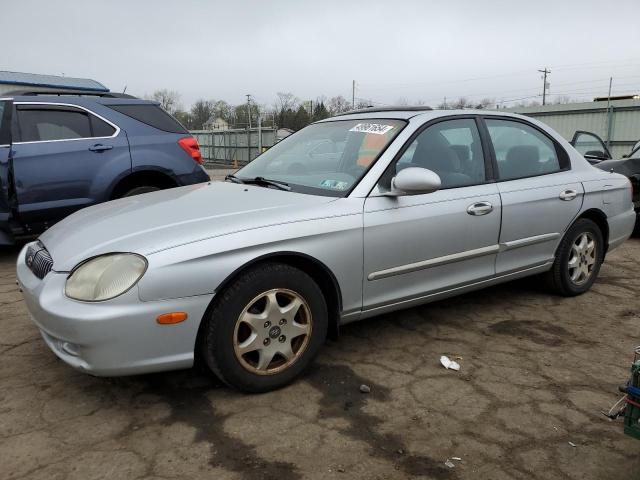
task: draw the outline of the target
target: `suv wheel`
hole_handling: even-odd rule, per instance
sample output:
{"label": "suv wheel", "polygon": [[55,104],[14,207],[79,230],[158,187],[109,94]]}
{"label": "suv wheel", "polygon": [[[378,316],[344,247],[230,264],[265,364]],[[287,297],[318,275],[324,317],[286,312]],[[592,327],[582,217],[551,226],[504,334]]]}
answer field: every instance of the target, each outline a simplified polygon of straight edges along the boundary
{"label": "suv wheel", "polygon": [[140,186],[131,189],[123,194],[122,197],[123,198],[151,192],[158,191],[162,189],[156,186]]}
{"label": "suv wheel", "polygon": [[576,221],[567,232],[559,246],[555,261],[552,268],[547,274],[547,280],[551,287],[556,293],[566,296],[574,296],[586,292],[593,284],[599,272],[604,256],[604,243],[602,234],[598,226],[592,220],[582,218]]}
{"label": "suv wheel", "polygon": [[328,321],[327,305],[320,289],[310,276],[298,269],[284,264],[271,263],[258,266],[242,275],[220,294],[209,314],[201,331],[200,353],[209,369],[228,385],[247,392],[265,392],[285,386],[298,376],[315,358],[327,335]]}

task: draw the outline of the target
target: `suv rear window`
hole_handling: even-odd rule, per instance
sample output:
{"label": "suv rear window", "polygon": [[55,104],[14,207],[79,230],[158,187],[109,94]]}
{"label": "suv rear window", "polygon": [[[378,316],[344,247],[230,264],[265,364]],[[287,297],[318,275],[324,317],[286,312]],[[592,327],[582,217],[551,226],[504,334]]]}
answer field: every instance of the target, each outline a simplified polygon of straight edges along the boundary
{"label": "suv rear window", "polygon": [[153,127],[166,132],[177,133],[183,134],[188,132],[180,123],[158,106],[153,104],[129,104],[125,105],[108,105],[108,107],[134,119]]}

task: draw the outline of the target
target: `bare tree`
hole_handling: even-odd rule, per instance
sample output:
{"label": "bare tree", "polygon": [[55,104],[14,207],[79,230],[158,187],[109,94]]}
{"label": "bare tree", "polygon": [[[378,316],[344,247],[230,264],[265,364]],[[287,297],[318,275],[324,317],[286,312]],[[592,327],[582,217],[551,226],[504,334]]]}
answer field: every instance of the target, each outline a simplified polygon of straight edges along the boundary
{"label": "bare tree", "polygon": [[484,97],[481,101],[476,104],[475,108],[478,109],[485,109],[492,105],[496,105],[495,99],[485,98]]}
{"label": "bare tree", "polygon": [[397,99],[395,103],[398,106],[407,106],[409,105],[409,101],[404,97],[401,97]]}
{"label": "bare tree", "polygon": [[363,109],[373,107],[373,103],[372,100],[368,99],[359,99],[355,106],[356,109]]}
{"label": "bare tree", "polygon": [[333,97],[328,100],[325,105],[331,116],[347,111],[351,109],[351,103],[347,101],[344,97],[340,95],[340,96]]}
{"label": "bare tree", "polygon": [[460,109],[471,108],[471,103],[464,97],[460,97],[459,99],[452,103],[451,108],[456,109]]}
{"label": "bare tree", "polygon": [[276,111],[279,115],[288,110],[295,110],[298,105],[299,101],[293,94],[289,92],[285,93],[281,92],[277,92],[277,99],[274,105]]}
{"label": "bare tree", "polygon": [[191,123],[191,128],[196,129],[202,129],[207,121],[213,116],[214,112],[214,102],[202,100],[197,100],[192,106],[190,111]]}
{"label": "bare tree", "polygon": [[554,99],[552,103],[555,104],[567,104],[575,102],[576,101],[569,96],[567,95],[559,95],[554,98]]}
{"label": "bare tree", "polygon": [[180,99],[180,95],[177,91],[165,89],[161,89],[153,92],[152,96],[145,96],[145,98],[152,100],[157,101],[164,110],[171,114],[175,113],[179,110],[181,110]]}

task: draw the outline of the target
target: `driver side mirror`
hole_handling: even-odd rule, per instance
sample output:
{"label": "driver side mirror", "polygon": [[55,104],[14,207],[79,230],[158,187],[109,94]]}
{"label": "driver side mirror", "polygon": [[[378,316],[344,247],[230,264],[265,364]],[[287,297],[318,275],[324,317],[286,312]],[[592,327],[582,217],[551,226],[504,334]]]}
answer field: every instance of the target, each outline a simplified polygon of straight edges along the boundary
{"label": "driver side mirror", "polygon": [[417,167],[410,167],[402,170],[391,180],[391,191],[386,195],[391,196],[399,196],[425,194],[435,192],[441,188],[441,180],[438,174],[428,169]]}

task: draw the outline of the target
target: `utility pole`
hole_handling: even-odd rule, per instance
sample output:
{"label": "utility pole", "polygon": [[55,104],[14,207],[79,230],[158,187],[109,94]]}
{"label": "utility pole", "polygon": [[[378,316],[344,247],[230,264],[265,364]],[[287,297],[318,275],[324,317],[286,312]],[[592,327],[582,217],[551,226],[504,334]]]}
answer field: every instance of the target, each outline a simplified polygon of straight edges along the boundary
{"label": "utility pole", "polygon": [[612,117],[611,101],[612,83],[612,77],[610,77],[607,105],[607,132],[606,145],[609,150],[611,147],[611,139]]}
{"label": "utility pole", "polygon": [[355,109],[355,80],[353,80],[352,83],[352,109]]}
{"label": "utility pole", "polygon": [[247,110],[248,126],[249,130],[251,127],[250,106],[250,100],[251,94],[246,94],[247,100]]}
{"label": "utility pole", "polygon": [[545,66],[544,70],[537,70],[541,73],[543,73],[543,86],[542,101],[542,105],[546,105],[546,92],[549,85],[548,86],[547,79],[547,75],[551,73],[551,71],[546,68]]}
{"label": "utility pole", "polygon": [[247,100],[247,117],[248,121],[247,134],[247,162],[250,162],[252,160],[251,155],[251,128],[250,105],[250,99],[251,95],[250,94],[246,94]]}

